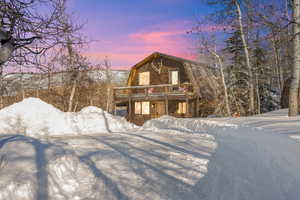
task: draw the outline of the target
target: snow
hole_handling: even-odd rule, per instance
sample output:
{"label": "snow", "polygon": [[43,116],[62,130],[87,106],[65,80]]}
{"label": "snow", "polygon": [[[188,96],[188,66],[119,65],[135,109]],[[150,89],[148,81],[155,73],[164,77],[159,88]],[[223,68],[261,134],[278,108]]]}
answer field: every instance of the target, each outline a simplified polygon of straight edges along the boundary
{"label": "snow", "polygon": [[[0,184],[0,200],[9,199],[23,200],[40,199],[53,200],[78,199],[129,199],[142,200],[146,199],[199,200],[217,200],[221,199],[240,200],[258,200],[262,199],[291,200],[298,200],[300,196],[299,186],[300,182],[300,143],[297,139],[300,122],[299,117],[289,118],[286,114],[286,109],[266,114],[250,117],[233,118],[181,119],[166,116],[148,121],[141,127],[134,126],[123,119],[111,115],[96,107],[87,107],[76,113],[64,113],[38,99],[27,99],[19,103],[6,108],[0,111]],[[63,127],[54,127],[59,122]],[[12,123],[5,128],[4,123]],[[14,125],[15,129],[10,128]]]}
{"label": "snow", "polygon": [[141,128],[141,130],[161,130],[165,129],[169,131],[170,129],[172,130],[176,130],[184,132],[194,133],[198,133],[207,132],[207,128],[220,128],[225,130],[227,128],[237,128],[238,126],[239,125],[229,123],[210,121],[202,119],[182,119],[169,116],[162,116],[161,118],[147,121]]}
{"label": "snow", "polygon": [[139,132],[103,134],[88,136],[78,136],[50,137],[44,140],[40,138],[36,139],[20,135],[0,136],[1,151],[0,156],[5,156],[4,163],[0,170],[0,199],[20,199],[24,200],[35,199],[96,199],[182,199],[187,195],[197,199],[197,194],[190,193],[192,187],[207,173],[208,159],[213,153],[216,145],[213,139],[200,134],[192,134],[178,133],[174,138],[172,133],[159,134],[154,132]]}
{"label": "snow", "polygon": [[[49,80],[48,74],[32,73],[11,73],[5,75],[3,80],[6,84],[6,89],[9,95],[12,95],[19,91],[21,86],[25,89],[44,88],[44,89],[48,88],[49,82],[50,80],[51,86],[55,87],[63,85],[65,81],[69,79],[71,74],[70,72],[55,72],[51,74],[51,75]],[[82,76],[97,83],[100,83],[106,80],[106,71],[101,69],[94,69],[92,70],[87,70],[83,72]],[[112,82],[117,85],[123,85],[126,83],[129,71],[127,70],[111,70],[112,78]]]}
{"label": "snow", "polygon": [[287,135],[292,138],[300,142],[300,116],[290,117],[288,117],[288,110],[286,109],[282,109],[259,115],[251,116],[251,117],[229,118],[219,118],[211,119],[218,123],[226,121],[226,123],[229,123],[237,125],[240,127],[250,127],[258,129],[262,129],[264,132]]}
{"label": "snow", "polygon": [[97,107],[88,107],[84,108],[78,113],[69,113],[63,112],[51,105],[37,98],[27,98],[20,102],[19,102],[0,110],[0,134],[16,134],[21,133],[33,137],[48,136],[71,135],[94,134],[101,132],[101,133],[127,130],[128,129],[134,128],[134,125],[129,123],[124,119],[110,114]]}

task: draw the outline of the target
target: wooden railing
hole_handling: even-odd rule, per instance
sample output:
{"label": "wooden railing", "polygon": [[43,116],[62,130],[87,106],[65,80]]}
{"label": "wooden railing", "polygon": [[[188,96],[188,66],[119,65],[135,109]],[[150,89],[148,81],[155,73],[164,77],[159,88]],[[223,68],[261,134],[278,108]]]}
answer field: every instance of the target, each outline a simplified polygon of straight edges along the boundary
{"label": "wooden railing", "polygon": [[114,98],[115,100],[127,98],[132,98],[137,97],[141,98],[145,97],[149,97],[170,96],[183,96],[192,95],[194,91],[193,90],[192,84],[188,83],[184,83],[186,84],[177,85],[167,84],[156,85],[138,86],[118,87],[114,88]]}

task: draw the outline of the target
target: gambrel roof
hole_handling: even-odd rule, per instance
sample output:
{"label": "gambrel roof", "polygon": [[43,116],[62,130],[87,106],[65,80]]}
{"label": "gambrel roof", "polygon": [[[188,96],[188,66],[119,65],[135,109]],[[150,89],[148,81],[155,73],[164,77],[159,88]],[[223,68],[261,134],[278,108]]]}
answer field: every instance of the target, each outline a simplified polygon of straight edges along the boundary
{"label": "gambrel roof", "polygon": [[214,71],[216,70],[205,64],[174,56],[173,56],[158,52],[155,52],[150,55],[141,61],[136,64],[132,67],[128,78],[127,85],[130,86],[132,85],[132,82],[138,69],[147,63],[157,58],[164,58],[168,59],[173,60],[182,64],[181,66],[183,67],[195,89],[196,89],[196,92],[200,97],[210,99],[214,99],[219,94],[217,93],[219,86],[219,82],[217,81],[217,77],[215,76]]}

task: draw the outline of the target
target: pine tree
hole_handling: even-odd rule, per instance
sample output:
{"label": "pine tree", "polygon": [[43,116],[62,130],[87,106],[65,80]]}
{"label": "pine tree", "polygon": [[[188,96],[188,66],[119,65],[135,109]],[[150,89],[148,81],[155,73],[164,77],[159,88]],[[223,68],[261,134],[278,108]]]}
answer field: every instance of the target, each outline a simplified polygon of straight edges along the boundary
{"label": "pine tree", "polygon": [[256,96],[255,94],[256,106],[256,113],[259,114],[266,112],[272,111],[276,109],[278,109],[278,105],[279,103],[277,97],[279,96],[278,92],[275,87],[277,86],[275,85],[274,85],[269,81],[272,76],[273,71],[267,64],[267,54],[266,49],[262,48],[260,45],[259,37],[257,35],[257,39],[254,41],[255,45],[253,51],[252,49],[254,59],[253,60],[253,67],[255,80]]}
{"label": "pine tree", "polygon": [[233,105],[232,104],[233,111],[237,111],[243,114],[247,114],[244,108],[248,108],[248,100],[246,92],[247,84],[247,70],[245,66],[245,59],[241,37],[240,30],[236,30],[229,35],[231,35],[225,42],[226,47],[222,50],[231,55],[230,61],[230,65],[227,67],[226,71],[229,77],[227,78],[230,97],[230,101]]}

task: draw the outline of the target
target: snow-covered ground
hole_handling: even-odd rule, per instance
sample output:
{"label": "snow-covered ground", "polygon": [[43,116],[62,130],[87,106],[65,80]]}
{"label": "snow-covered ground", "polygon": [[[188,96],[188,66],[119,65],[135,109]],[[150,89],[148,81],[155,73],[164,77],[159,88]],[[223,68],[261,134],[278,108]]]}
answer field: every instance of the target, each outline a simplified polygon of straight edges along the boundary
{"label": "snow-covered ground", "polygon": [[[190,119],[178,119],[167,116],[154,120],[149,121],[142,127],[137,127],[119,118],[110,115],[95,107],[86,108],[78,113],[64,113],[37,99],[27,99],[0,111],[0,200],[9,199],[21,200],[34,199],[45,200],[76,199],[101,199],[105,200],[116,199],[131,199],[138,200],[151,199],[194,200],[198,199],[211,200],[252,200],[256,199],[299,200],[300,194],[300,143],[287,135],[297,131],[294,125],[299,127],[299,118],[289,119],[284,110],[248,118]],[[7,123],[12,123],[7,130],[3,128]],[[68,127],[66,133],[63,127]]]}
{"label": "snow-covered ground", "polygon": [[288,110],[286,109],[280,109],[282,110],[278,110],[264,114],[249,117],[231,118],[216,118],[212,119],[213,121],[224,122],[224,121],[228,123],[236,124],[240,126],[247,126],[252,127],[261,128],[270,133],[272,133],[288,135],[292,138],[298,140],[300,143],[300,116],[290,117],[288,117]]}

